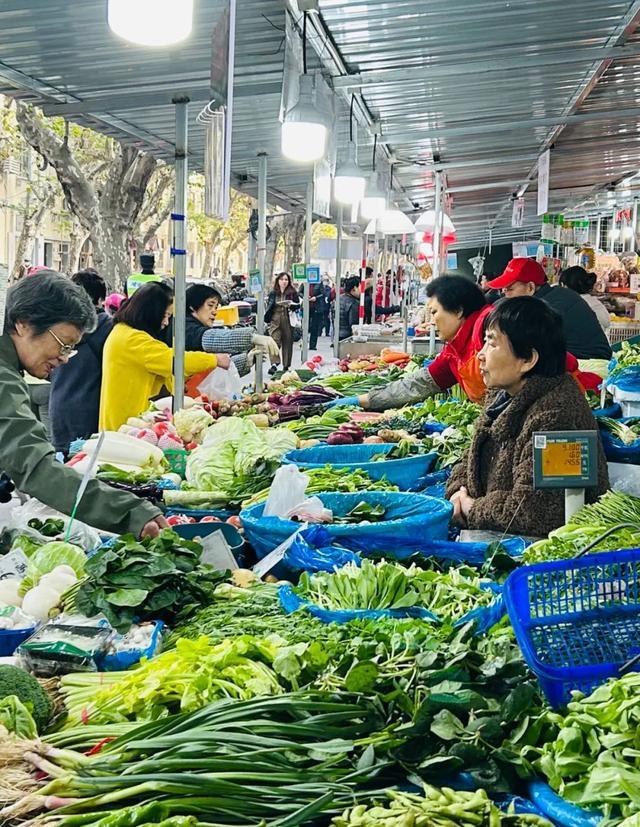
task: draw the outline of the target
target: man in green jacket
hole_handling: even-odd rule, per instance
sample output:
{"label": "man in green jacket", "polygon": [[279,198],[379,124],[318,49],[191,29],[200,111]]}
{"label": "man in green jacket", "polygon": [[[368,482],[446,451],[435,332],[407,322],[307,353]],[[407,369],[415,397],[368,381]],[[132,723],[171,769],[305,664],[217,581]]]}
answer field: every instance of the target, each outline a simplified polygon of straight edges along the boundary
{"label": "man in green jacket", "polygon": [[[8,291],[4,327],[0,340],[0,469],[10,477],[18,490],[67,515],[71,513],[81,480],[79,473],[55,460],[55,450],[48,440],[43,426],[32,413],[27,386],[23,377],[25,372],[41,379],[48,379],[52,370],[70,359],[83,335],[95,328],[96,314],[88,294],[68,279],[52,271],[44,271],[22,280]],[[77,519],[98,529],[119,534],[131,532],[137,536],[156,536],[167,524],[159,508],[126,492],[118,491],[92,478],[88,485],[77,512]]]}

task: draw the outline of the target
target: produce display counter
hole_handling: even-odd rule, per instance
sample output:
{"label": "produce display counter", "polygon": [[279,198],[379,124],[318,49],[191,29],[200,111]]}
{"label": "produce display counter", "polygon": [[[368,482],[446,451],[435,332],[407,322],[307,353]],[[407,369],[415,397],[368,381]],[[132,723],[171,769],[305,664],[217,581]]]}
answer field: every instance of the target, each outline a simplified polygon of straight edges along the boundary
{"label": "produce display counter", "polygon": [[[272,380],[263,394],[250,394],[232,404],[202,400],[173,416],[162,407],[145,412],[102,442],[97,474],[105,480],[163,500],[172,528],[153,539],[101,538],[89,529],[70,531],[68,518],[22,506],[0,541],[0,654],[14,658],[0,665],[0,823],[7,825],[122,827],[203,827],[216,824],[274,827],[376,827],[398,824],[450,824],[454,827],[587,827],[637,825],[635,734],[640,721],[640,675],[610,660],[608,617],[634,630],[639,623],[640,499],[616,490],[574,513],[569,524],[540,539],[453,530],[442,486],[467,447],[481,407],[466,400],[434,399],[382,414],[332,404],[396,380],[422,360],[382,350],[398,343],[386,338],[343,343],[354,362],[316,363],[318,372],[289,372]],[[595,541],[601,555],[581,562],[600,569],[581,598],[590,610],[591,637],[567,654],[562,636],[540,635],[522,587],[537,588],[523,566],[562,592],[562,601],[536,589],[537,611],[552,611],[554,628],[579,632],[581,603],[564,617],[565,593],[583,582],[565,575],[582,548]],[[601,419],[610,442],[617,439],[631,461],[636,424]],[[632,658],[636,636],[619,634],[616,658]],[[558,689],[544,659],[562,669],[562,692]],[[636,368],[636,352],[623,351],[620,367]],[[572,689],[584,689],[568,710],[564,704]],[[620,523],[607,544],[597,538]]]}

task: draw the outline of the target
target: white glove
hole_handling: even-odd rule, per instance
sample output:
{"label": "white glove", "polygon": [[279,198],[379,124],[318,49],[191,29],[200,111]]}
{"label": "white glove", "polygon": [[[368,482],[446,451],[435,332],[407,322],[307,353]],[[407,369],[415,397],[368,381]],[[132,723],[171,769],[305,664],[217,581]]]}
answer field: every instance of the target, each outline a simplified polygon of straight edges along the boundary
{"label": "white glove", "polygon": [[247,367],[249,368],[253,367],[257,360],[258,359],[262,359],[263,353],[262,349],[258,347],[251,349],[247,354]]}
{"label": "white glove", "polygon": [[274,339],[267,335],[255,334],[252,337],[252,343],[254,346],[266,349],[269,356],[273,358],[279,357],[279,348]]}

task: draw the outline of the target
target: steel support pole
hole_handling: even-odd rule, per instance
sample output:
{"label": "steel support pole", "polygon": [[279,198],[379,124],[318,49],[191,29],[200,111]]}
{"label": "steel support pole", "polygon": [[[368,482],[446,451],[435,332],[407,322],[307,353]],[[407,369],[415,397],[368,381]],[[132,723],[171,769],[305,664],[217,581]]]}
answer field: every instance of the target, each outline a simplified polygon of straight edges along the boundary
{"label": "steel support pole", "polygon": [[601,246],[601,231],[602,219],[600,215],[598,215],[596,223],[594,249],[596,253]]}
{"label": "steel support pole", "polygon": [[[306,198],[305,237],[305,265],[308,267],[311,263],[311,251],[313,216],[313,207],[314,187],[313,179],[307,183]],[[306,278],[303,287],[303,325],[302,348],[301,354],[303,363],[307,361],[309,349],[310,311],[310,284]]]}
{"label": "steel support pole", "polygon": [[182,97],[173,100],[175,107],[175,173],[176,185],[174,211],[171,216],[173,224],[173,245],[171,252],[174,259],[174,356],[173,360],[174,378],[173,409],[174,413],[182,408],[184,403],[185,369],[186,276],[187,234],[187,224],[186,220],[187,206],[188,171],[187,151],[188,147],[188,98]]}
{"label": "steel support pole", "polygon": [[639,199],[635,198],[633,204],[631,222],[632,234],[629,240],[629,251],[631,252],[635,251],[636,247],[636,234],[637,230],[638,210],[638,200]]}
{"label": "steel support pole", "polygon": [[[257,330],[258,334],[264,334],[265,330],[264,316],[265,312],[265,274],[266,240],[267,186],[267,153],[258,153],[258,225],[257,248],[257,262],[260,273],[261,288],[257,296]],[[263,358],[257,358],[255,365],[255,386],[256,392],[261,392],[264,386],[263,379]]]}
{"label": "steel support pole", "polygon": [[343,208],[341,204],[338,208],[337,225],[336,256],[335,288],[336,294],[334,306],[334,358],[340,358],[339,352],[340,332],[341,275],[342,265],[342,241],[343,219]]}
{"label": "steel support pole", "polygon": [[434,278],[440,276],[440,249],[441,227],[442,201],[442,191],[441,182],[442,174],[439,170],[434,173],[435,194],[434,215],[434,229],[432,242],[433,254],[432,274]]}
{"label": "steel support pole", "polygon": [[360,274],[360,288],[359,311],[358,332],[358,336],[362,338],[362,330],[364,322],[365,304],[366,277],[367,257],[367,236],[363,232],[362,241],[362,250]]}
{"label": "steel support pole", "polygon": [[611,254],[615,252],[615,248],[614,231],[616,227],[616,216],[617,210],[614,208],[611,219],[611,224],[609,229],[608,246],[608,250]]}

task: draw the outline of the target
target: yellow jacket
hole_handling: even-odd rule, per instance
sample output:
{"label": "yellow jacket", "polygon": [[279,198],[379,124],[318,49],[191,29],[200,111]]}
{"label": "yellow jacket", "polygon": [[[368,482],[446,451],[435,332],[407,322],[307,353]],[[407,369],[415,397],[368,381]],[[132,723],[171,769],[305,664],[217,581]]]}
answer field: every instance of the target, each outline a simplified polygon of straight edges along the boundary
{"label": "yellow jacket", "polygon": [[[131,417],[137,417],[148,408],[151,398],[159,394],[163,385],[172,390],[173,349],[144,332],[133,328],[123,323],[117,323],[107,339],[104,348],[99,420],[100,430],[116,430]],[[197,373],[211,370],[217,366],[216,355],[202,352],[185,352],[185,372],[187,376]]]}

